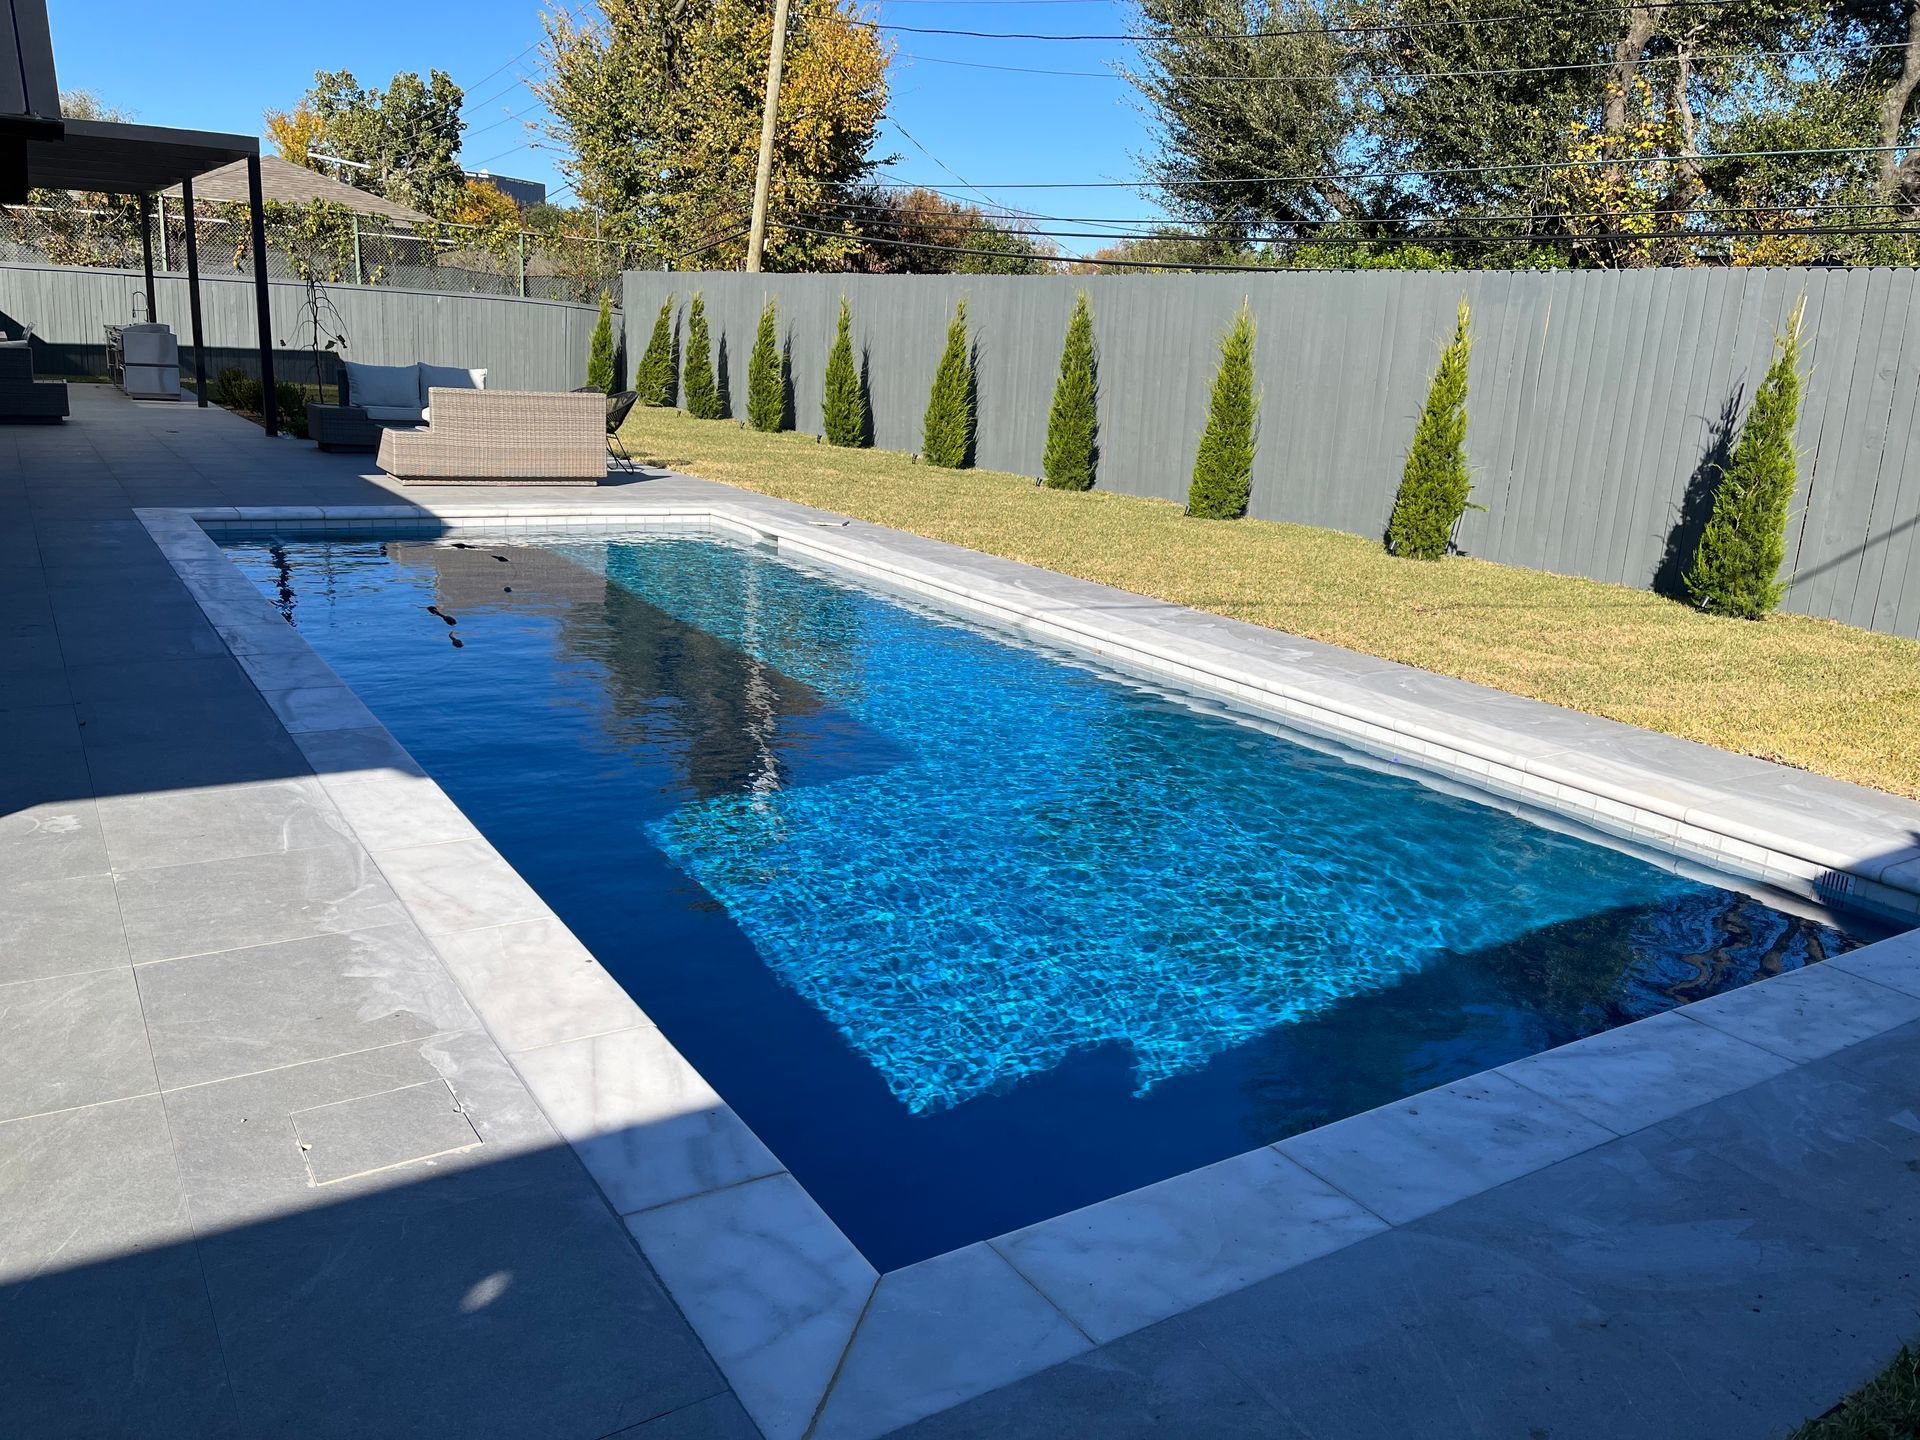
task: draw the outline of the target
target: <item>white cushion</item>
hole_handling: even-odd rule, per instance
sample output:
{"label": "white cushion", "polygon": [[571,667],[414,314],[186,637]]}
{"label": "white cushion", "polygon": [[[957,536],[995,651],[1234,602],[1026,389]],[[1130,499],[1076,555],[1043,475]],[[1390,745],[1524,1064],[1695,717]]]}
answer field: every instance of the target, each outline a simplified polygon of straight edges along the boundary
{"label": "white cushion", "polygon": [[347,361],[345,365],[348,381],[349,403],[369,409],[370,415],[375,408],[403,407],[417,413],[423,403],[419,383],[417,366],[383,366]]}
{"label": "white cushion", "polygon": [[[421,424],[425,418],[425,409],[417,404],[404,405],[367,405],[361,406],[368,418],[379,422],[393,424]],[[350,382],[350,396],[354,393]]]}
{"label": "white cushion", "polygon": [[469,369],[428,364],[423,362],[416,367],[418,374],[418,404],[425,408],[430,399],[429,392],[432,388],[484,389],[487,371],[483,369]]}

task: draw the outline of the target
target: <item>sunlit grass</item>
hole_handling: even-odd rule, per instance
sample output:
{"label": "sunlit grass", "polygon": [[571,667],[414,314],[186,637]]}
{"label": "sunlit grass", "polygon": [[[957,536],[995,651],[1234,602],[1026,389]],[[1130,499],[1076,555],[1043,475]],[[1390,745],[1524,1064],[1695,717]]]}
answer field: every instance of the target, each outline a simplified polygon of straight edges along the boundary
{"label": "sunlit grass", "polygon": [[1782,615],[1758,623],[1717,619],[1637,589],[1465,559],[1433,563],[1392,559],[1374,542],[1332,531],[1260,521],[1212,522],[1187,519],[1175,504],[1101,492],[1065,493],[1037,488],[1031,479],[986,471],[942,472],[894,452],[837,450],[807,436],[759,434],[730,421],[699,422],[673,411],[636,410],[622,433],[637,459],[735,485],[1673,734],[1910,796],[1920,796],[1920,643],[1820,620]]}

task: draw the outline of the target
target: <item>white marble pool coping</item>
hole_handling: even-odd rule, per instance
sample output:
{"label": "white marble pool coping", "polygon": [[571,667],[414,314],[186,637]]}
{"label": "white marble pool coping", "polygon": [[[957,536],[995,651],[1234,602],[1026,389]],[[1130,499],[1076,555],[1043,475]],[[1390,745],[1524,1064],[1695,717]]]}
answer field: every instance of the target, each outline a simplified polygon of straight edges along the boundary
{"label": "white marble pool coping", "polygon": [[770,1440],[874,1437],[1273,1275],[1920,1018],[1920,931],[1553,1050],[881,1276],[790,1175],[212,539],[224,530],[393,535],[700,528],[758,541],[1340,741],[1623,837],[1644,848],[1902,919],[1920,915],[1920,805],[806,508],[747,494],[712,502],[472,504],[463,495],[425,506],[140,510],[138,516],[296,742],[558,1132],[578,1154]]}

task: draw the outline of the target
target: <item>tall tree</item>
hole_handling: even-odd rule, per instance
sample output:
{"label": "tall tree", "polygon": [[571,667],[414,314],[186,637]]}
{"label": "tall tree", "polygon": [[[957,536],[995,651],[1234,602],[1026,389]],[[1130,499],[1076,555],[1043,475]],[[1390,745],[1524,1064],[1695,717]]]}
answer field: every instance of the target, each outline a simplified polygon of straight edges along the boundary
{"label": "tall tree", "polygon": [[1159,144],[1144,164],[1170,214],[1200,226],[1214,242],[1235,246],[1350,216],[1365,201],[1332,175],[1361,134],[1365,114],[1346,95],[1354,56],[1334,28],[1360,9],[1360,0],[1140,0],[1135,25],[1139,62],[1124,72],[1142,95]]}
{"label": "tall tree", "polygon": [[875,186],[864,189],[858,201],[847,206],[847,221],[859,235],[861,248],[846,259],[847,268],[872,273],[1044,274],[1054,269],[1054,250],[1051,244],[1027,233],[1023,221],[1005,213],[990,215],[981,208],[920,187],[902,191]]}
{"label": "tall tree", "polygon": [[[266,118],[269,133],[287,160],[435,216],[445,215],[462,199],[466,178],[459,164],[464,92],[446,73],[434,69],[424,81],[416,71],[396,74],[384,92],[362,86],[350,71],[316,72],[313,84],[289,112],[269,111]],[[335,166],[308,155],[314,148],[351,164]]]}
{"label": "tall tree", "polygon": [[683,391],[687,412],[696,419],[721,419],[726,417],[713,365],[711,336],[702,292],[696,291],[690,301],[687,346],[684,366]]}
{"label": "tall tree", "polygon": [[975,435],[974,378],[964,298],[957,303],[931,389],[923,421],[923,453],[929,463],[946,468],[964,468],[972,463]]}
{"label": "tall tree", "polygon": [[841,296],[836,334],[828,355],[824,375],[822,413],[822,429],[828,443],[842,447],[863,446],[866,436],[865,401],[852,347],[850,305],[846,297]]}
{"label": "tall tree", "polygon": [[765,303],[757,326],[755,342],[749,357],[748,374],[748,421],[756,430],[771,433],[784,429],[787,417],[785,359],[778,341],[776,302],[770,297]]}
{"label": "tall tree", "polygon": [[1454,335],[1443,351],[1415,429],[1388,527],[1387,549],[1397,556],[1430,560],[1444,559],[1451,547],[1455,528],[1470,503],[1471,473],[1465,446],[1471,345],[1470,310],[1464,297],[1458,305]]}
{"label": "tall tree", "polygon": [[1786,587],[1779,574],[1786,555],[1786,531],[1798,475],[1795,439],[1803,381],[1800,373],[1805,299],[1801,297],[1777,339],[1774,360],[1758,388],[1743,430],[1717,485],[1710,515],[1684,582],[1695,602],[1705,610],[1738,618],[1760,619],[1777,607]]}
{"label": "tall tree", "polygon": [[1090,304],[1085,291],[1079,292],[1068,323],[1050,414],[1043,459],[1044,483],[1052,488],[1084,491],[1093,488],[1097,459],[1097,365]]}
{"label": "tall tree", "polygon": [[[548,132],[567,152],[562,164],[581,198],[663,259],[700,257],[701,263],[719,269],[737,263],[744,250],[747,210],[756,164],[773,11],[766,0],[598,0],[597,13],[580,20],[564,8],[546,13],[543,58],[548,77],[535,85],[554,118]],[[872,151],[887,97],[888,49],[854,11],[855,0],[798,0],[791,6],[774,155],[766,261],[768,269],[819,268],[855,251],[854,226],[841,216],[841,206],[878,163]]]}
{"label": "tall tree", "polygon": [[1208,417],[1199,445],[1189,491],[1187,514],[1201,519],[1238,519],[1245,515],[1250,499],[1252,469],[1256,453],[1259,399],[1255,384],[1253,363],[1256,327],[1245,301],[1220,341],[1221,357],[1211,394]]}

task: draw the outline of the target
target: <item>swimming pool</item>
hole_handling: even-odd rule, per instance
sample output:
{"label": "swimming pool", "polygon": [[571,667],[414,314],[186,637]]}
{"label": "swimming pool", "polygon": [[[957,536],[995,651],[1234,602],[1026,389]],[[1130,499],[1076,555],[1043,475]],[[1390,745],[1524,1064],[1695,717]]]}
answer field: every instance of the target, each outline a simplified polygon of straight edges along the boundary
{"label": "swimming pool", "polygon": [[1834,953],[1852,943],[1836,929],[1457,794],[839,581],[764,552],[705,539],[593,537],[539,544],[238,543],[231,552],[881,1270],[892,1269],[1661,1009]]}

